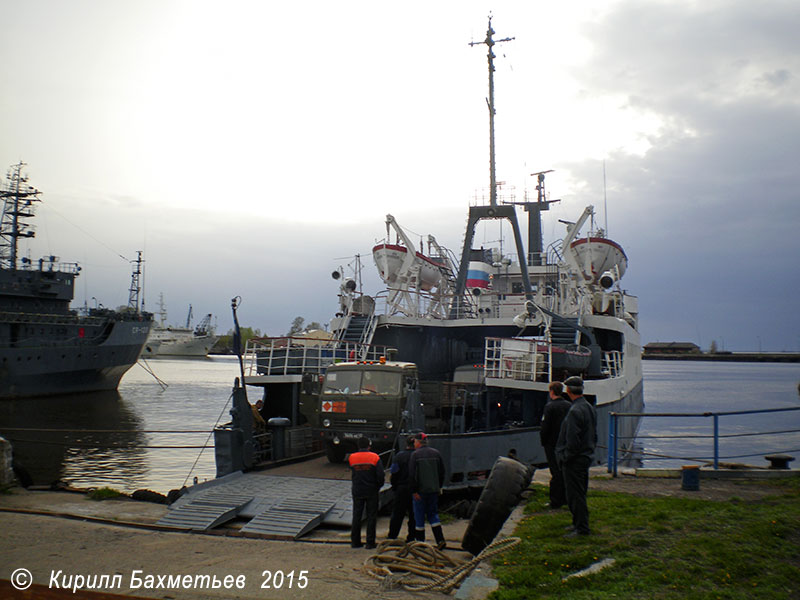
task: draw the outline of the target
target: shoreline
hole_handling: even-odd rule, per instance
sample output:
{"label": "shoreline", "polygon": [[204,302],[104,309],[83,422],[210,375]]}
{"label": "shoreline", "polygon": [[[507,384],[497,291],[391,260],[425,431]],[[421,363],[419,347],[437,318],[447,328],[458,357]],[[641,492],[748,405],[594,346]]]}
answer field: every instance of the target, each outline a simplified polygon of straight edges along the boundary
{"label": "shoreline", "polygon": [[793,363],[800,363],[800,353],[772,353],[739,352],[735,353],[722,353],[708,354],[704,353],[696,354],[642,354],[642,360],[693,361],[724,362]]}

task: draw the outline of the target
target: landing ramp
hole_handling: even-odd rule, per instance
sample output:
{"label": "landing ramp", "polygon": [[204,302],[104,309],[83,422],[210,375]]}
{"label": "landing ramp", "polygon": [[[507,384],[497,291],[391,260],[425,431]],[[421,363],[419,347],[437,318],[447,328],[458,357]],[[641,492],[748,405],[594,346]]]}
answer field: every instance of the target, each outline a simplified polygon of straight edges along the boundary
{"label": "landing ramp", "polygon": [[284,539],[297,539],[321,524],[350,527],[352,517],[351,484],[349,480],[264,474],[265,472],[238,472],[194,486],[173,504],[158,524],[186,530],[201,530],[214,528],[234,519],[249,519],[241,531]]}

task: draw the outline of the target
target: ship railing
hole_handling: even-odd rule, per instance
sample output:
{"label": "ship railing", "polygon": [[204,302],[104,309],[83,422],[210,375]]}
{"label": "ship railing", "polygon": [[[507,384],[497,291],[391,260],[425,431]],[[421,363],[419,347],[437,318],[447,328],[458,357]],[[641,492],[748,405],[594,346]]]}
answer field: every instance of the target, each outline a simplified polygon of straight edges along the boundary
{"label": "ship railing", "polygon": [[617,377],[622,374],[623,362],[623,356],[621,351],[609,351],[602,354],[602,370],[603,374],[610,378]]}
{"label": "ship railing", "polygon": [[[397,290],[393,288],[388,288],[373,297],[376,304],[375,313],[390,316],[402,315],[410,317],[429,317],[443,320],[493,318],[511,318],[526,312],[526,293],[505,293],[494,290],[478,289],[469,294],[469,302],[456,302],[456,296],[451,294],[440,296],[419,290],[408,292],[414,296],[413,306],[393,307],[389,305],[389,296]],[[551,294],[535,295],[535,301],[549,310],[561,313],[559,296]]]}
{"label": "ship railing", "polygon": [[[620,455],[620,449],[632,446],[634,440],[644,448],[640,459],[651,461],[662,460],[700,463],[713,466],[715,470],[720,468],[720,459],[729,460],[761,456],[766,457],[776,454],[781,455],[800,451],[800,428],[790,426],[777,430],[759,431],[756,416],[789,411],[800,411],[800,407],[780,408],[739,411],[691,413],[634,413],[610,412],[608,424],[608,472],[616,476]],[[661,427],[665,431],[679,431],[679,433],[660,435],[651,435],[644,433],[638,433],[632,436],[620,436],[621,422],[624,419],[664,418],[675,420],[675,427]],[[751,452],[746,454],[741,453],[722,455],[720,449],[720,440],[736,439],[739,446],[743,438],[758,438],[765,438],[757,446],[749,444]],[[710,440],[712,445],[712,455],[694,456],[685,456],[687,446],[696,447],[695,440]],[[711,419],[711,433],[693,433],[694,427],[683,425],[686,421],[695,419]],[[677,441],[684,450],[679,452],[684,455],[667,454],[670,444],[668,440]],[[659,440],[659,453],[652,453],[647,450],[648,440]],[[728,433],[720,433],[721,418],[729,418],[733,423],[729,425]],[[778,447],[779,440],[786,440],[783,447]]]}
{"label": "ship railing", "polygon": [[499,338],[485,338],[484,374],[486,378],[512,380],[533,382],[548,379],[551,354],[551,344],[543,340],[531,339]]}
{"label": "ship railing", "polygon": [[386,355],[387,347],[332,340],[325,340],[289,337],[276,337],[274,338],[252,338],[248,340],[244,359],[246,376],[264,376],[293,375],[309,373],[323,375],[330,364],[354,360],[377,361]]}

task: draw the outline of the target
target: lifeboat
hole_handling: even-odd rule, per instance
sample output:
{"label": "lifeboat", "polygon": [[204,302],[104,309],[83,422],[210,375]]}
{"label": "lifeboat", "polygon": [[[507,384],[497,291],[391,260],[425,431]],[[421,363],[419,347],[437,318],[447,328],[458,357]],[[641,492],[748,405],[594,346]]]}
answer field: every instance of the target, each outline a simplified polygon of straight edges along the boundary
{"label": "lifeboat", "polygon": [[628,261],[626,254],[620,245],[610,239],[602,237],[589,237],[577,239],[569,245],[575,251],[578,260],[587,276],[591,278],[591,283],[597,283],[602,275],[607,272],[617,272],[616,279],[618,280],[624,275]]}
{"label": "lifeboat", "polygon": [[[397,279],[401,268],[408,255],[408,250],[405,246],[382,243],[373,247],[373,256],[380,275],[384,282],[390,286],[397,284]],[[416,258],[420,266],[419,282],[417,287],[425,291],[441,286],[443,277],[440,263],[431,258],[419,252],[415,252]]]}

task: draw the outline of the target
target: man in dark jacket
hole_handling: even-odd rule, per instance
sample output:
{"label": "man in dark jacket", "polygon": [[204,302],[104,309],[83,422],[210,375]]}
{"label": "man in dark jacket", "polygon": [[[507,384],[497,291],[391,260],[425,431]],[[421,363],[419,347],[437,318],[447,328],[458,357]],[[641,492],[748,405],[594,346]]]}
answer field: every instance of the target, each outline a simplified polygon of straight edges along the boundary
{"label": "man in dark jacket", "polygon": [[549,388],[550,398],[544,409],[541,425],[540,434],[541,443],[545,451],[551,476],[549,487],[550,509],[556,509],[562,507],[567,503],[563,474],[557,460],[555,451],[562,423],[571,406],[570,401],[563,397],[563,383],[555,381],[550,383]]}
{"label": "man in dark jacket", "polygon": [[396,539],[402,528],[403,521],[408,515],[408,534],[406,539],[407,543],[415,540],[415,524],[412,499],[411,483],[409,476],[409,461],[414,449],[414,438],[410,435],[406,441],[406,449],[398,452],[395,456],[390,469],[391,474],[390,480],[394,496],[394,501],[388,535],[388,539]]}
{"label": "man in dark jacket", "polygon": [[443,459],[437,450],[427,446],[427,436],[423,433],[419,433],[414,436],[415,450],[409,460],[409,474],[413,497],[416,539],[425,542],[425,517],[431,525],[438,549],[444,549],[446,544],[438,514],[438,497],[442,486],[444,482],[445,470]]}
{"label": "man in dark jacket", "polygon": [[568,536],[589,535],[589,514],[587,502],[588,474],[597,442],[596,427],[596,412],[583,395],[583,381],[580,377],[572,376],[564,382],[568,396],[572,404],[562,424],[556,448],[556,454],[564,474],[566,497],[572,516],[574,530]]}
{"label": "man in dark jacket", "polygon": [[376,548],[376,532],[379,492],[385,481],[384,469],[379,456],[370,450],[371,443],[369,439],[363,436],[358,439],[359,451],[349,456],[349,463],[352,474],[352,493],[353,505],[351,529],[351,547],[356,548],[361,547],[361,520],[365,507],[367,519],[366,549]]}

